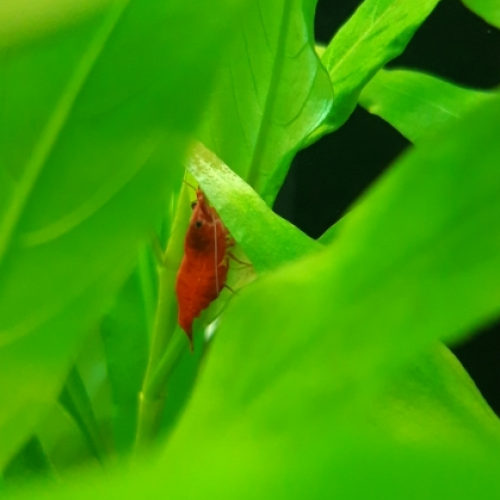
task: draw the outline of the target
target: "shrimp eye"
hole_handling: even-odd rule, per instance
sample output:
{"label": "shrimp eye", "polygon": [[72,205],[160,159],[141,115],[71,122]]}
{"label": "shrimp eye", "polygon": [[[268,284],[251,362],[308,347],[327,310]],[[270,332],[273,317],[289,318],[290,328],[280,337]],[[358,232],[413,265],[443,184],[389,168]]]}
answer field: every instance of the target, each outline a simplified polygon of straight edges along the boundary
{"label": "shrimp eye", "polygon": [[197,201],[196,200],[192,202],[191,203],[191,207],[193,210],[196,206],[197,205]]}
{"label": "shrimp eye", "polygon": [[196,228],[201,228],[203,224],[204,223],[200,220],[197,220],[195,223]]}

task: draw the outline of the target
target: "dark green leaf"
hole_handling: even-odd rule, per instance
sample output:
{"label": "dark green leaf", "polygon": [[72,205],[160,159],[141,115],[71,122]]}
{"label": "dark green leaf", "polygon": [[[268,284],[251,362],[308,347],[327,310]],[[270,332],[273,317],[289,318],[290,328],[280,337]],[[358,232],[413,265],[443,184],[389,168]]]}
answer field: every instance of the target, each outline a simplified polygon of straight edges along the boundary
{"label": "dark green leaf", "polygon": [[448,121],[461,118],[472,107],[490,98],[492,94],[475,90],[463,88],[429,75],[407,70],[381,70],[365,87],[360,96],[359,103],[370,112],[379,116],[388,122],[410,141],[415,142],[420,141],[425,134],[431,133]]}
{"label": "dark green leaf", "polygon": [[73,367],[68,376],[62,392],[59,398],[61,404],[74,420],[87,440],[89,447],[95,455],[98,460],[103,461],[106,454],[106,448],[93,410],[92,403],[82,379],[77,369]]}
{"label": "dark green leaf", "polygon": [[238,32],[221,66],[221,72],[214,88],[214,95],[199,135],[202,142],[257,191],[268,204],[272,203],[284,179],[294,153],[303,146],[305,138],[323,121],[331,106],[332,90],[328,75],[320,63],[314,51],[313,19],[316,0],[276,0],[272,1],[250,0],[248,11],[238,20]]}
{"label": "dark green leaf", "polygon": [[9,482],[17,483],[19,485],[34,478],[40,479],[40,477],[53,479],[53,469],[38,438],[33,435],[28,441],[20,450],[16,456],[12,459],[4,471],[4,478]]}

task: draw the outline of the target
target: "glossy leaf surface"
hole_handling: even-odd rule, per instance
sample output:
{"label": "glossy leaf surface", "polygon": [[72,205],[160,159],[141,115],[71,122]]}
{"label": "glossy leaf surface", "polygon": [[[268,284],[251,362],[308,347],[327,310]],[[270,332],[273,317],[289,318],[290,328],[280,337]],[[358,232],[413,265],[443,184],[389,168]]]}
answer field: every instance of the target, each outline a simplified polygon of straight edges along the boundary
{"label": "glossy leaf surface", "polygon": [[379,116],[388,122],[410,141],[416,144],[426,133],[431,133],[448,121],[460,119],[472,107],[490,98],[492,93],[463,88],[429,75],[407,70],[381,70],[365,87],[360,96],[359,103],[368,111]]}
{"label": "glossy leaf surface", "polygon": [[316,0],[251,0],[247,13],[238,20],[237,34],[221,66],[221,71],[214,88],[214,94],[199,133],[200,140],[235,172],[252,186],[268,204],[272,203],[284,179],[293,155],[303,144],[305,139],[324,119],[331,105],[332,93],[330,81],[314,50],[314,38],[312,26]]}
{"label": "glossy leaf surface", "polygon": [[424,0],[417,2],[410,0],[366,0],[358,9],[348,22],[339,30],[330,43],[321,58],[330,75],[334,91],[334,102],[327,121],[323,128],[323,132],[335,130],[345,122],[356,106],[360,92],[373,76],[388,62],[401,54],[417,29],[437,5],[440,0]]}

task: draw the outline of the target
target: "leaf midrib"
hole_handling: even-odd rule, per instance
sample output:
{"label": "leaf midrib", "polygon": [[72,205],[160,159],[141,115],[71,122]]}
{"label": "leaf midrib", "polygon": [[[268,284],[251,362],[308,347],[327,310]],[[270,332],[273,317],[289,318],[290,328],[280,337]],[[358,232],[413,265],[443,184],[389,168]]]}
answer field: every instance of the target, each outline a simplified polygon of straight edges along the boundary
{"label": "leaf midrib", "polygon": [[0,224],[0,267],[11,243],[16,228],[26,205],[39,177],[65,126],[77,99],[97,61],[130,1],[131,0],[116,0],[110,9],[100,28],[96,33],[76,67],[63,92],[53,112],[48,119],[39,139],[34,148],[32,154],[27,163],[22,176],[17,186],[16,190]]}
{"label": "leaf midrib", "polygon": [[260,122],[260,126],[248,175],[248,183],[252,186],[256,188],[256,182],[259,176],[261,161],[265,147],[266,139],[269,137],[267,131],[271,123],[270,116],[273,110],[278,90],[278,86],[284,62],[284,50],[291,12],[291,0],[285,0],[283,6],[283,14],[280,25],[275,59],[276,63],[273,67],[271,78],[264,107],[264,111]]}

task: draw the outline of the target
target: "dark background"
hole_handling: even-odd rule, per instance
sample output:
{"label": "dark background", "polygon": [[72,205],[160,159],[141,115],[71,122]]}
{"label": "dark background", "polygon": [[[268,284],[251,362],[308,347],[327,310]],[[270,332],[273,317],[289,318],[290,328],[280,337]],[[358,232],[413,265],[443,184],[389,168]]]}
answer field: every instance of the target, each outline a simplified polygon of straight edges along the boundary
{"label": "dark background", "polygon": [[[336,132],[325,137],[309,148],[298,154],[274,206],[275,211],[296,225],[315,239],[339,219],[349,206],[410,143],[383,120],[358,107],[346,124]],[[500,31],[488,25],[470,11],[458,0],[441,0],[439,5],[417,32],[402,56],[391,62],[388,67],[402,67],[423,71],[464,86],[487,89],[500,85]],[[496,413],[500,416],[500,321],[483,329],[466,342],[452,348]],[[319,0],[316,12],[315,28],[316,40],[326,45],[339,28],[362,2],[358,0]]]}

